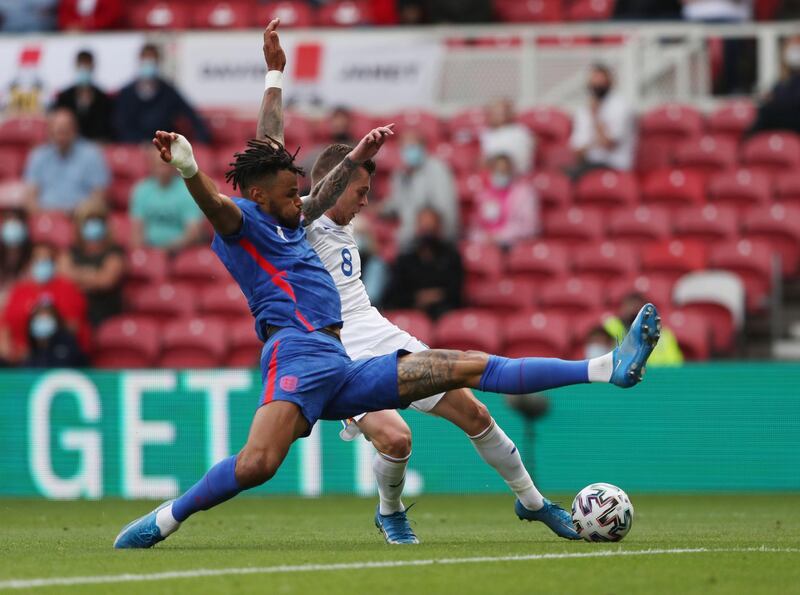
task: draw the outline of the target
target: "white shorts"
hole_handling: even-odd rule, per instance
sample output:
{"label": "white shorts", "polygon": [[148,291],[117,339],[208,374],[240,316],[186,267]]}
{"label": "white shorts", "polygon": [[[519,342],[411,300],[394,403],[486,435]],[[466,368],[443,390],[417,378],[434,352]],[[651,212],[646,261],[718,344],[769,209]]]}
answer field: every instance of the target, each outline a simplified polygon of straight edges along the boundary
{"label": "white shorts", "polygon": [[[379,313],[377,309],[373,307],[368,310],[344,317],[344,325],[341,332],[342,343],[349,357],[354,360],[386,355],[401,349],[413,353],[429,350],[428,346],[393,324]],[[346,440],[354,440],[360,432],[356,423],[367,414],[363,413],[342,421],[344,427],[339,436]],[[413,402],[409,407],[428,414],[443,397],[445,393],[441,393]]]}

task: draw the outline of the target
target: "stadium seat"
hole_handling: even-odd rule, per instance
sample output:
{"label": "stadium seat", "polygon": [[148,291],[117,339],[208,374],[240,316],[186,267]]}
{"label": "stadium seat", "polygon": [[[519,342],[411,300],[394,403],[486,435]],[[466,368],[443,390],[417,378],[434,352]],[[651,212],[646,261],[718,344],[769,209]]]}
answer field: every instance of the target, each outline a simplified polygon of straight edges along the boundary
{"label": "stadium seat", "polygon": [[686,360],[703,361],[709,358],[711,342],[709,325],[706,319],[700,314],[683,310],[676,310],[665,314],[662,323],[673,332]]}
{"label": "stadium seat", "polygon": [[248,316],[236,320],[226,325],[226,331],[228,342],[228,354],[224,364],[229,367],[244,368],[258,368],[263,347],[262,343],[256,334],[252,317]]}
{"label": "stadium seat", "polygon": [[665,169],[654,171],[648,174],[644,182],[642,196],[644,202],[651,203],[657,203],[669,209],[674,213],[677,209],[687,205],[693,205],[702,204],[705,199],[705,194],[702,177],[695,174],[678,169]]}
{"label": "stadium seat", "polygon": [[300,113],[293,111],[284,111],[284,131],[285,143],[288,148],[293,151],[298,147],[302,147],[303,152],[311,148],[315,138],[316,128],[314,121]]}
{"label": "stadium seat", "polygon": [[228,271],[215,253],[208,247],[196,247],[183,250],[176,255],[170,267],[170,275],[172,280],[176,282],[184,282],[190,284],[197,289],[201,287],[228,281],[230,277]]}
{"label": "stadium seat", "polygon": [[218,147],[223,146],[228,158],[232,157],[233,149],[237,151],[244,148],[246,140],[253,137],[256,129],[247,127],[246,121],[242,120],[236,113],[227,109],[204,109],[202,114],[211,133],[214,145]]}
{"label": "stadium seat", "polygon": [[607,295],[609,306],[615,309],[619,307],[625,297],[633,293],[639,293],[662,310],[669,309],[672,302],[672,295],[673,281],[671,277],[657,274],[639,274],[630,277],[617,279],[607,284]]}
{"label": "stadium seat", "polygon": [[163,368],[210,368],[222,365],[228,348],[227,327],[221,321],[211,318],[190,317],[171,321],[165,325],[162,340],[162,352],[158,365]]}
{"label": "stadium seat", "polygon": [[98,328],[93,341],[94,345],[93,365],[100,368],[144,368],[154,366],[160,349],[160,339],[159,326],[157,322],[147,317],[128,314],[124,314],[107,320]]}
{"label": "stadium seat", "polygon": [[793,204],[800,206],[800,169],[793,171],[789,171],[776,175],[774,187],[774,199],[782,203]]}
{"label": "stadium seat", "polygon": [[640,138],[636,146],[635,169],[640,174],[646,174],[653,171],[669,168],[672,164],[673,160],[673,154],[676,148],[676,141],[662,138],[655,136],[651,138],[645,136]]}
{"label": "stadium seat", "polygon": [[743,229],[745,238],[767,243],[781,255],[782,271],[785,278],[793,275],[798,269],[800,262],[800,206],[775,204],[767,209],[761,207],[752,209],[744,221]]}
{"label": "stadium seat", "polygon": [[577,247],[573,252],[573,270],[584,279],[593,279],[605,283],[613,280],[622,276],[630,276],[638,270],[638,253],[629,245],[621,242],[603,241]]}
{"label": "stadium seat", "polygon": [[195,310],[196,292],[191,285],[179,284],[168,282],[157,282],[137,289],[130,296],[130,305],[133,312],[148,315],[158,319],[163,323],[174,319],[193,315]]}
{"label": "stadium seat", "polygon": [[251,0],[208,0],[193,7],[193,27],[200,29],[241,29],[250,27],[254,24],[251,17],[254,13],[255,3]]}
{"label": "stadium seat", "polygon": [[707,135],[699,137],[685,141],[676,148],[674,155],[674,164],[684,170],[706,176],[715,173],[723,172],[735,166],[737,161],[737,150],[736,141]]}
{"label": "stadium seat", "polygon": [[500,315],[504,315],[533,306],[534,300],[534,286],[533,281],[511,277],[505,277],[493,282],[476,284],[473,288],[468,287],[466,294],[468,305],[472,308],[478,308],[490,311]]}
{"label": "stadium seat", "polygon": [[280,25],[281,29],[286,28],[299,28],[310,27],[314,25],[314,12],[309,4],[301,0],[280,0],[257,5],[254,13],[256,24],[261,26],[278,17],[281,21]]}
{"label": "stadium seat", "polygon": [[75,232],[72,220],[65,214],[59,211],[42,211],[32,216],[29,221],[29,227],[31,240],[35,243],[45,243],[53,245],[60,249],[64,249],[70,247],[75,240]]}
{"label": "stadium seat", "polygon": [[434,343],[436,347],[463,350],[476,350],[495,354],[501,352],[502,345],[501,326],[497,317],[492,314],[476,310],[465,309],[450,312],[442,316],[436,324],[434,332]]}
{"label": "stadium seat", "polygon": [[511,358],[530,357],[568,357],[572,335],[572,324],[566,316],[558,314],[549,314],[532,310],[513,314],[507,318],[504,325],[504,332],[505,346],[504,355]]}
{"label": "stadium seat", "polygon": [[600,309],[604,303],[605,294],[601,281],[587,277],[568,276],[544,282],[537,290],[540,305],[542,309],[573,315],[589,310]]}
{"label": "stadium seat", "polygon": [[689,240],[685,241],[673,239],[650,245],[644,248],[641,257],[641,267],[643,272],[656,273],[673,276],[673,280],[683,274],[697,270],[704,269],[706,265],[706,250],[702,243]]}
{"label": "stadium seat", "polygon": [[146,285],[153,285],[165,279],[167,275],[168,265],[166,253],[163,250],[155,248],[137,248],[128,253],[126,259],[126,277],[136,288]]}
{"label": "stadium seat", "polygon": [[745,100],[738,100],[726,104],[713,111],[707,118],[708,131],[712,134],[717,135],[724,135],[734,140],[738,140],[745,131],[749,130],[756,118],[756,110],[755,106],[751,101]]}
{"label": "stadium seat", "polygon": [[191,26],[192,18],[192,5],[175,2],[158,1],[156,2],[146,2],[142,4],[134,4],[129,10],[128,19],[132,29],[144,30],[157,29],[176,30],[185,29]]}
{"label": "stadium seat", "polygon": [[128,213],[130,201],[133,189],[139,181],[137,180],[122,178],[113,178],[108,193],[109,206],[115,211]]}
{"label": "stadium seat", "polygon": [[764,172],[749,168],[740,168],[733,171],[720,173],[712,176],[708,183],[708,199],[717,205],[734,207],[741,213],[749,207],[766,205],[770,202],[771,194],[769,176]]}
{"label": "stadium seat", "polygon": [[608,219],[607,233],[610,238],[640,247],[645,244],[656,241],[663,240],[669,237],[671,233],[669,210],[658,206],[640,206],[634,209],[628,208],[617,209]]}
{"label": "stadium seat", "polygon": [[226,319],[232,321],[248,317],[251,313],[247,300],[238,285],[234,283],[226,284],[219,282],[204,287],[199,294],[199,312],[206,316],[212,316],[222,320]]}
{"label": "stadium seat", "polygon": [[737,233],[738,225],[737,213],[734,208],[714,205],[707,205],[703,206],[692,206],[681,209],[676,215],[674,221],[675,239],[700,241],[707,244],[731,238]]}
{"label": "stadium seat", "polygon": [[800,138],[797,134],[785,132],[763,132],[752,137],[746,141],[742,148],[742,162],[751,167],[764,169],[772,173],[778,173],[800,167]]}
{"label": "stadium seat", "polygon": [[32,147],[46,141],[47,137],[47,123],[44,117],[38,116],[18,116],[8,118],[0,123],[0,145],[12,145],[26,147]]}
{"label": "stadium seat", "polygon": [[126,249],[130,248],[132,236],[131,230],[132,224],[128,214],[123,212],[113,212],[109,214],[108,221],[109,233],[112,240],[118,245]]}
{"label": "stadium seat", "polygon": [[11,209],[18,208],[22,209],[26,208],[26,198],[29,187],[22,179],[14,179],[10,180],[0,181],[0,209]]}
{"label": "stadium seat", "polygon": [[571,207],[544,214],[544,238],[554,240],[565,240],[584,241],[600,239],[604,232],[602,215],[598,209],[579,207]]}
{"label": "stadium seat", "polygon": [[710,268],[723,269],[737,274],[745,284],[747,306],[749,311],[759,310],[764,307],[771,292],[772,278],[773,251],[767,243],[742,239],[715,244],[710,250],[708,263]]}
{"label": "stadium seat", "polygon": [[575,0],[570,6],[567,13],[567,19],[571,21],[604,21],[610,19],[614,10],[616,0]]}
{"label": "stadium seat", "polygon": [[553,278],[564,274],[569,271],[570,265],[569,252],[563,243],[545,240],[534,240],[515,244],[511,249],[507,257],[508,271],[516,278],[522,280],[540,280]]}
{"label": "stadium seat", "polygon": [[538,144],[536,148],[536,152],[535,163],[540,170],[561,171],[574,165],[577,157],[569,144],[561,142],[549,142],[545,141]]}
{"label": "stadium seat", "polygon": [[427,345],[431,345],[433,340],[433,325],[428,317],[422,312],[415,310],[390,310],[383,313],[386,318],[395,325],[418,339]]}
{"label": "stadium seat", "polygon": [[463,242],[460,248],[464,269],[468,276],[476,280],[492,279],[500,276],[503,272],[503,256],[501,251],[496,245],[478,242]]}
{"label": "stadium seat", "polygon": [[479,169],[481,161],[480,147],[475,143],[452,143],[446,142],[437,144],[434,151],[435,155],[447,162],[457,176],[470,175]]}
{"label": "stadium seat", "polygon": [[413,130],[421,134],[430,147],[447,139],[446,129],[437,115],[427,111],[415,109],[408,109],[397,113],[392,114],[376,119],[376,124],[382,124],[394,122],[398,130],[404,131]]}
{"label": "stadium seat", "polygon": [[[209,176],[215,177],[223,173],[230,158],[229,155],[224,162],[217,159],[217,153],[213,147],[209,145],[193,142],[192,145],[194,155],[200,169]],[[255,132],[255,125],[253,128],[253,135]]]}
{"label": "stadium seat", "polygon": [[480,130],[486,125],[486,114],[484,108],[471,108],[457,113],[446,121],[446,125],[452,141],[457,142],[467,142],[476,139]]}
{"label": "stadium seat", "polygon": [[560,22],[564,20],[562,4],[562,0],[494,0],[494,8],[499,20],[507,22]]}
{"label": "stadium seat", "polygon": [[564,174],[560,172],[551,170],[552,171],[537,171],[531,176],[531,181],[541,203],[546,207],[566,207],[572,202],[572,185],[570,179]]}
{"label": "stadium seat", "polygon": [[648,111],[640,118],[639,125],[641,134],[647,136],[657,136],[665,139],[684,140],[700,134],[704,128],[703,116],[698,110],[690,106],[675,104],[668,104]]}
{"label": "stadium seat", "polygon": [[0,147],[0,180],[15,179],[22,177],[24,165],[25,165],[27,152],[25,149],[10,146]]}
{"label": "stadium seat", "polygon": [[639,199],[639,189],[635,176],[629,173],[612,170],[593,170],[582,176],[578,182],[575,191],[575,198],[577,202],[590,206],[607,207],[627,206],[637,203]]}
{"label": "stadium seat", "polygon": [[112,177],[130,180],[139,180],[147,176],[149,172],[149,168],[147,156],[142,149],[142,146],[137,144],[110,144],[105,147],[104,152],[105,158],[111,173]]}
{"label": "stadium seat", "polygon": [[539,142],[544,142],[560,144],[567,144],[570,137],[572,126],[572,121],[570,115],[559,109],[555,108],[543,108],[545,107],[528,110],[520,113],[517,117],[517,121],[527,126],[534,134]]}
{"label": "stadium seat", "polygon": [[317,16],[319,25],[323,27],[345,27],[362,26],[370,24],[371,20],[371,14],[368,2],[348,0],[336,0],[326,4],[318,10]]}

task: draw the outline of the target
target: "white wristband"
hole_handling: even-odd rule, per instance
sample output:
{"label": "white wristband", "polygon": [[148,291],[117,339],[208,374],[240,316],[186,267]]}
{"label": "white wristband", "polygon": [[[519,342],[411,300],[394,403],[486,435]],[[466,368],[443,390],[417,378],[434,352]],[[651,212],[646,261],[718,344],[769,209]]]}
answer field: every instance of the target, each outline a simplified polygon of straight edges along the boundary
{"label": "white wristband", "polygon": [[171,147],[172,159],[170,163],[180,174],[184,178],[190,178],[196,175],[199,169],[193,154],[191,145],[186,138],[181,135],[177,135],[177,138],[171,142]]}
{"label": "white wristband", "polygon": [[195,176],[198,172],[199,168],[195,160],[192,159],[191,163],[179,168],[177,166],[176,168],[182,178],[191,178]]}
{"label": "white wristband", "polygon": [[266,73],[265,78],[265,90],[272,88],[282,89],[283,76],[283,72],[276,70],[271,70]]}

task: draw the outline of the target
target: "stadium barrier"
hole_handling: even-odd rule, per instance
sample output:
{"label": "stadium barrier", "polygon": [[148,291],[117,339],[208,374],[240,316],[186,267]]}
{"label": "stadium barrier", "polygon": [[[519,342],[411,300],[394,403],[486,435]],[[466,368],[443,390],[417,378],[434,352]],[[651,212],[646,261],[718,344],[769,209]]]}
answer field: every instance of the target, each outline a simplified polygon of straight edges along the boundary
{"label": "stadium barrier", "polygon": [[[500,396],[483,395],[495,418],[516,442],[540,487],[547,492],[576,490],[591,482],[608,481],[633,492],[662,491],[767,491],[800,489],[800,364],[745,363],[700,365],[650,370],[645,384],[630,392],[603,386],[579,386],[549,393],[549,412],[531,425]],[[47,372],[5,371],[0,374],[0,496],[59,498],[168,498],[189,487],[212,464],[243,445],[260,389],[259,373],[247,370],[94,372],[56,370]],[[375,492],[371,471],[372,446],[362,438],[346,443],[339,438],[339,423],[325,422],[293,448],[283,467],[270,483],[250,493],[314,495],[341,493],[367,495]],[[451,424],[416,412],[404,412],[415,434],[407,487],[409,493],[505,492],[505,484],[480,460],[467,439]]]}

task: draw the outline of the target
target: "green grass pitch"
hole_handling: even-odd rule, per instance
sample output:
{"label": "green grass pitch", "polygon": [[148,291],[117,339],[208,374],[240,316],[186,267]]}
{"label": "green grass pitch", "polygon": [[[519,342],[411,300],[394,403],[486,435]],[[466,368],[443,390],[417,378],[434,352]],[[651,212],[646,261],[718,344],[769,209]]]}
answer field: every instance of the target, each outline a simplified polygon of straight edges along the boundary
{"label": "green grass pitch", "polygon": [[[239,498],[189,520],[176,535],[149,551],[115,551],[110,546],[121,525],[153,508],[153,503],[112,501],[88,502],[51,502],[24,500],[0,500],[0,593],[148,594],[205,593],[401,594],[628,593],[799,593],[800,586],[800,494],[728,495],[631,495],[637,513],[631,532],[622,544],[571,543],[554,537],[542,524],[519,522],[513,514],[511,496],[423,496],[409,514],[423,543],[418,546],[387,546],[373,525],[374,500],[342,497],[307,500],[296,498]],[[27,580],[140,575],[184,571],[187,576],[112,583],[80,581],[72,585],[43,585]],[[368,567],[368,563],[393,561],[403,565]],[[219,570],[221,574],[199,577],[198,570]],[[229,573],[242,568],[259,569],[251,573]]]}

